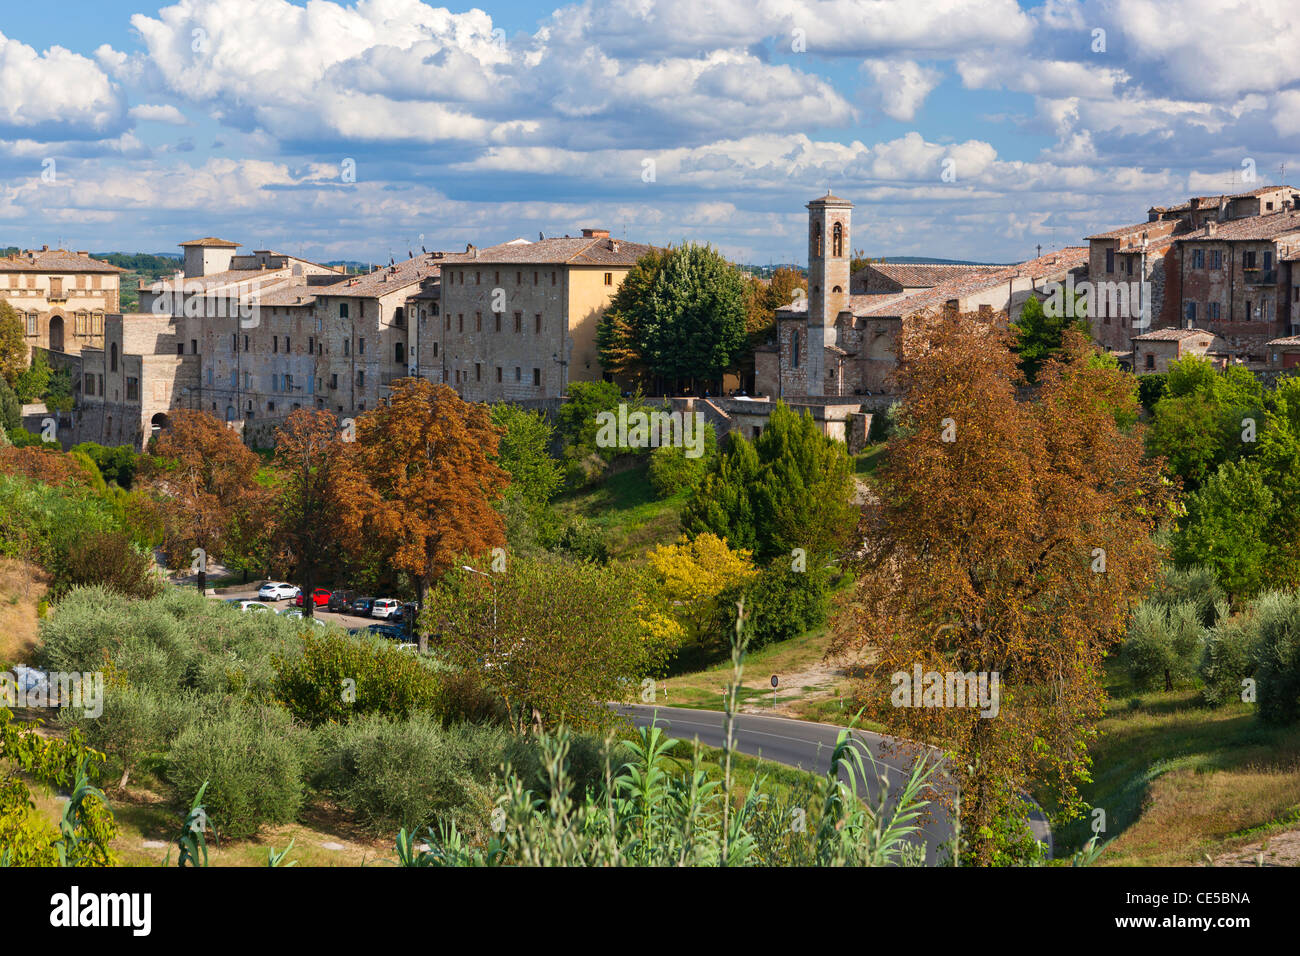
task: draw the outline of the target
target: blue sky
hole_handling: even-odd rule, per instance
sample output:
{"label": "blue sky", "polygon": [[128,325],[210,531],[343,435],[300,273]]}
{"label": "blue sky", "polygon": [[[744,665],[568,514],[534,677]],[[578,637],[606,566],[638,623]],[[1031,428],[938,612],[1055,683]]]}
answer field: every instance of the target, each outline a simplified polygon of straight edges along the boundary
{"label": "blue sky", "polygon": [[162,251],[205,234],[322,259],[384,260],[420,247],[449,249],[599,226],[644,242],[708,241],[744,262],[804,260],[804,203],[829,188],[855,202],[853,246],[873,255],[918,255],[1008,261],[1081,240],[1091,231],[1144,219],[1148,205],[1263,185],[1300,160],[1300,27],[1288,0],[1248,0],[1227,10],[1216,0],[593,0],[564,4],[505,2],[445,7],[419,0],[101,0],[8,8],[0,30],[0,245],[60,245],[93,250]]}

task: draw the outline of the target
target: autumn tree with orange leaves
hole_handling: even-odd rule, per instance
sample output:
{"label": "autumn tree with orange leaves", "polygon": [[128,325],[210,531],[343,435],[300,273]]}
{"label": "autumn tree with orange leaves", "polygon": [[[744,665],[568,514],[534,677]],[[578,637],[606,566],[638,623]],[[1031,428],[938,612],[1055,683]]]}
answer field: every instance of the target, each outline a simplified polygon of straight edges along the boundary
{"label": "autumn tree with orange leaves", "polygon": [[[1088,745],[1104,699],[1099,679],[1103,658],[1119,640],[1131,609],[1155,578],[1161,556],[1151,534],[1173,508],[1174,489],[1161,476],[1160,463],[1144,458],[1140,427],[1116,425],[1137,415],[1131,377],[1092,360],[1093,350],[1077,333],[1067,332],[1060,355],[1042,366],[1038,389],[1027,393],[1005,330],[976,316],[949,313],[904,331],[898,380],[903,395],[898,431],[874,477],[879,503],[863,509],[855,593],[836,622],[831,654],[868,660],[857,690],[861,703],[894,735],[945,749],[958,784],[965,860],[982,866],[1004,861],[1031,787],[1048,794],[1067,818],[1082,811],[1078,788],[1089,772]],[[997,707],[960,706],[959,690],[976,686],[958,674],[998,676]]]}
{"label": "autumn tree with orange leaves", "polygon": [[494,505],[509,482],[508,474],[494,463],[501,432],[492,423],[486,406],[463,402],[452,388],[418,379],[403,379],[394,384],[389,402],[356,418],[355,439],[340,480],[340,524],[352,541],[381,549],[394,567],[411,575],[422,606],[429,585],[447,571],[459,556],[476,557],[505,544],[504,522]]}
{"label": "autumn tree with orange leaves", "polygon": [[[154,457],[145,463],[140,477],[152,494],[164,530],[163,547],[170,567],[197,566],[197,585],[201,593],[206,590],[206,558],[220,558],[224,549],[243,536],[265,502],[266,492],[257,481],[259,458],[243,444],[238,434],[213,416],[200,410],[177,409],[169,414],[169,426],[158,435],[153,446]],[[203,552],[199,557],[193,554],[195,548]]]}
{"label": "autumn tree with orange leaves", "polygon": [[338,519],[343,506],[340,489],[348,449],[335,416],[323,410],[297,409],[276,429],[274,460],[277,474],[273,511],[271,541],[273,562],[289,570],[286,576],[299,586],[303,595],[303,616],[314,616],[315,601],[308,598],[320,582],[324,570],[341,562],[341,549]]}

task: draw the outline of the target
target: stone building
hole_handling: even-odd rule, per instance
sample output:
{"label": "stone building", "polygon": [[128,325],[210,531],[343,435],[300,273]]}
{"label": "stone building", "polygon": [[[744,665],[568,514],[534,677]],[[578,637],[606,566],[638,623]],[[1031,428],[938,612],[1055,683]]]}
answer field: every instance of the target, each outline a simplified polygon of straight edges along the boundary
{"label": "stone building", "polygon": [[809,203],[809,296],[776,310],[776,342],[755,350],[756,391],[761,395],[789,399],[876,395],[891,391],[899,338],[905,324],[945,309],[1015,317],[1029,296],[1046,297],[1050,285],[1085,274],[1088,249],[1074,246],[1011,266],[981,267],[895,268],[873,263],[855,276],[858,288],[891,289],[873,293],[852,293],[848,270],[852,203],[829,194]]}
{"label": "stone building", "polygon": [[594,381],[603,378],[596,342],[597,324],[628,271],[651,246],[612,238],[605,229],[583,229],[581,237],[543,238],[533,242],[518,240],[482,249],[472,246],[456,261],[443,260],[439,282],[439,300],[429,311],[440,318],[421,339],[418,367],[430,369],[432,379],[452,385],[465,400],[485,402],[553,399],[564,395],[570,381]]}
{"label": "stone building", "polygon": [[894,263],[883,262],[869,264],[851,275],[850,288],[851,294],[894,294],[920,292],[950,280],[991,272],[1004,268],[999,265],[940,263]]}
{"label": "stone building", "polygon": [[83,251],[51,250],[46,245],[39,250],[30,250],[0,258],[0,298],[8,302],[23,318],[29,361],[34,347],[75,355],[84,347],[103,343],[105,315],[119,311],[120,275],[125,270],[93,258]]}
{"label": "stone building", "polygon": [[1229,359],[1226,343],[1212,332],[1197,328],[1162,328],[1137,335],[1132,338],[1134,369],[1138,374],[1167,372],[1170,364],[1188,355],[1206,356],[1219,367],[1224,367]]}

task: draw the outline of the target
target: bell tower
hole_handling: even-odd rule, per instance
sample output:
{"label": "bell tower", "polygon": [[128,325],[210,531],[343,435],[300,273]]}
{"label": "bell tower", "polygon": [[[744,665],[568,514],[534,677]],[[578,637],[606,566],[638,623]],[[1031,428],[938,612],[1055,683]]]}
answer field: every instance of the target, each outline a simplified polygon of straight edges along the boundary
{"label": "bell tower", "polygon": [[806,361],[808,395],[821,397],[825,392],[824,346],[835,344],[835,321],[838,315],[849,308],[851,251],[850,233],[852,202],[833,196],[829,190],[826,195],[808,203],[809,217],[807,351]]}

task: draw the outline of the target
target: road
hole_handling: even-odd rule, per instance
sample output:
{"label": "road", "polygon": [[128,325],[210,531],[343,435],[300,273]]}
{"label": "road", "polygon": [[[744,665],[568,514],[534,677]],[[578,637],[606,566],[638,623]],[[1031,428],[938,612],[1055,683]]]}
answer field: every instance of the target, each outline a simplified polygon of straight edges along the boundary
{"label": "road", "polygon": [[[827,772],[841,728],[833,725],[754,714],[736,714],[733,735],[736,751],[821,775]],[[861,754],[867,779],[858,781],[858,791],[874,808],[883,784],[888,794],[897,794],[909,778],[913,766],[908,754],[890,746],[890,738],[860,730],[852,732],[854,743]],[[721,747],[725,736],[724,714],[713,711],[646,705],[613,705],[617,711],[628,716],[636,726],[648,726],[653,719],[673,737],[689,740],[697,739],[706,746]],[[927,865],[945,863],[952,834],[951,814],[938,802],[933,802],[928,819],[917,839],[925,841]],[[1036,838],[1052,847],[1050,829],[1040,809],[1035,806],[1030,821]],[[941,770],[935,776],[936,790],[926,795],[932,801],[953,783]],[[892,796],[886,807],[893,809]]]}
{"label": "road", "polygon": [[[208,596],[222,600],[241,599],[254,600],[267,605],[273,612],[296,607],[292,600],[273,601],[260,599],[257,594],[262,582],[258,581],[245,586],[238,586],[223,588]],[[329,612],[319,607],[315,609],[314,617],[324,622],[336,624],[347,629],[367,626],[371,624],[386,623],[381,619]]]}

